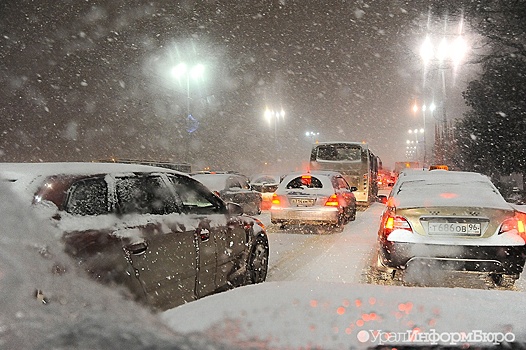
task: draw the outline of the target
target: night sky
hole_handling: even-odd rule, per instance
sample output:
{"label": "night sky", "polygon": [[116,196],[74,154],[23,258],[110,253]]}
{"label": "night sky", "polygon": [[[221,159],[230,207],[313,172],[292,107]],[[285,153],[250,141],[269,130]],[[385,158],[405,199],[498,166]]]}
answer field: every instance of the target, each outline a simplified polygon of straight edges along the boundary
{"label": "night sky", "polygon": [[[423,127],[423,115],[410,112],[413,103],[441,97],[437,72],[428,71],[423,85],[423,67],[417,51],[431,23],[424,1],[170,1],[88,0],[18,1],[4,0],[0,5],[0,161],[91,161],[110,157],[191,162],[195,170],[206,168],[240,171],[249,174],[273,170],[286,171],[298,168],[307,161],[312,139],[304,135],[306,131],[319,132],[318,141],[367,141],[387,167],[404,158],[408,128]],[[461,91],[468,78],[447,71],[447,109],[450,116],[460,116],[463,110]],[[203,77],[176,79],[170,72],[182,61],[189,65],[204,64]],[[265,107],[286,112],[275,126],[264,119]],[[428,140],[432,137],[434,118],[427,118],[426,126]],[[187,120],[188,111],[194,120]]]}

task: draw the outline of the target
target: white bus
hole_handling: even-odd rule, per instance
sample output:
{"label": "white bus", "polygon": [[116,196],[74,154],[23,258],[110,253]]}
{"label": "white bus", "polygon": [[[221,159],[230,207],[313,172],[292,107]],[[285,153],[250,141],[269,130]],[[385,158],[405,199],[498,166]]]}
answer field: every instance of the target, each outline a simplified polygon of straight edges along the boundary
{"label": "white bus", "polygon": [[358,204],[367,206],[372,202],[376,201],[378,190],[378,185],[377,181],[378,171],[381,166],[381,161],[370,149],[367,143],[341,141],[343,142],[320,142],[313,145],[310,160],[310,168],[313,170],[333,170],[342,173],[350,185],[359,188],[354,193]]}

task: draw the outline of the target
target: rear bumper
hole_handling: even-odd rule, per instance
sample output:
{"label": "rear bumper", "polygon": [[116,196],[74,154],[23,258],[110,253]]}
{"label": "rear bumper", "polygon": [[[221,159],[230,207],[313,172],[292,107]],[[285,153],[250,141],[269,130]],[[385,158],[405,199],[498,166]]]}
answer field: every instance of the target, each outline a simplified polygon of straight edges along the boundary
{"label": "rear bumper", "polygon": [[522,273],[526,260],[526,246],[465,246],[443,245],[432,245],[417,243],[406,243],[384,241],[380,243],[380,258],[383,265],[389,268],[398,269],[405,269],[411,265],[420,265],[427,267],[436,265],[448,270],[458,271],[479,272],[511,274],[518,274]]}
{"label": "rear bumper", "polygon": [[338,224],[339,210],[333,207],[319,207],[313,208],[299,207],[297,208],[271,208],[271,222],[274,224],[282,224],[286,223],[293,224]]}

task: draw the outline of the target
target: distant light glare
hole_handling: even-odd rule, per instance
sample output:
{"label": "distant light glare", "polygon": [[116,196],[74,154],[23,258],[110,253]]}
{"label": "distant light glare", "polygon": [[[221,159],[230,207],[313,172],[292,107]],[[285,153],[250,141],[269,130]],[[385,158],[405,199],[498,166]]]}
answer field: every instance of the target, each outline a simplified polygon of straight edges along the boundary
{"label": "distant light glare", "polygon": [[172,69],[172,74],[175,78],[180,79],[185,73],[187,68],[185,63],[180,63]]}
{"label": "distant light glare", "polygon": [[423,44],[421,45],[420,52],[421,57],[424,63],[424,65],[426,65],[430,62],[434,55],[433,50],[433,46],[429,37],[427,36]]}

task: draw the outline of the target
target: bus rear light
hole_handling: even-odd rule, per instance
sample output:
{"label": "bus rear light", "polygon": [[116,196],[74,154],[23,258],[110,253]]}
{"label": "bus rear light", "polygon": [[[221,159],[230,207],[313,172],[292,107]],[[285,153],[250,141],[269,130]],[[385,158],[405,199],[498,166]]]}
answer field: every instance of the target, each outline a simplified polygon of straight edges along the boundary
{"label": "bus rear light", "polygon": [[335,207],[339,206],[339,200],[337,195],[336,194],[332,194],[327,200],[325,204],[325,206],[335,206]]}

